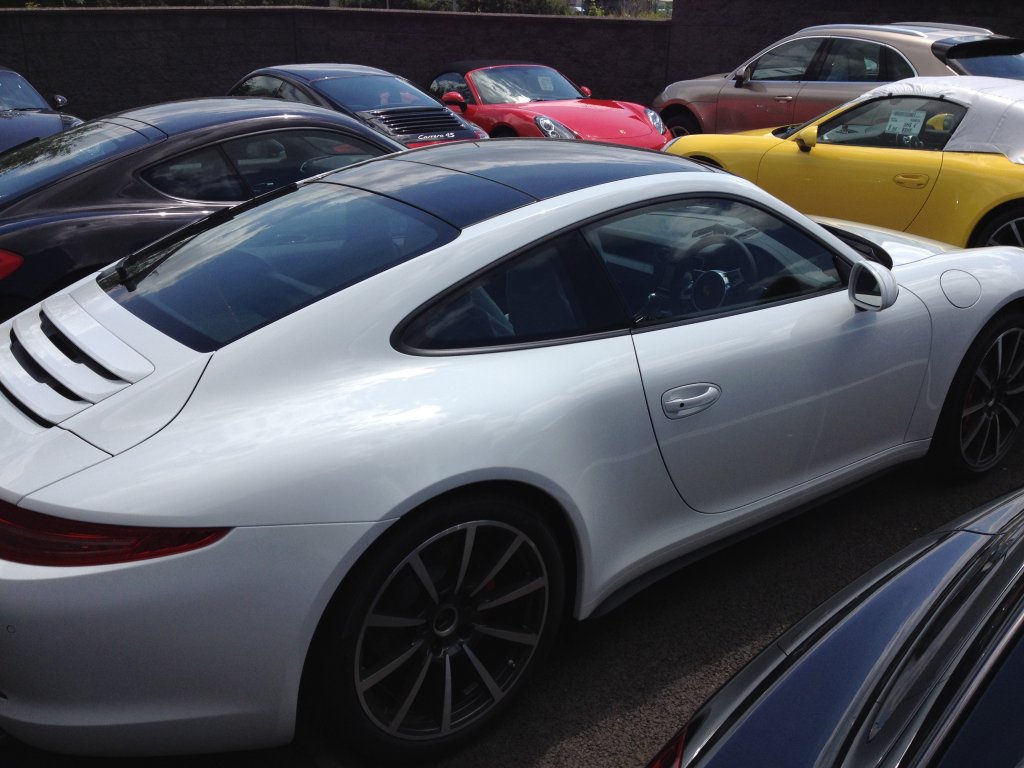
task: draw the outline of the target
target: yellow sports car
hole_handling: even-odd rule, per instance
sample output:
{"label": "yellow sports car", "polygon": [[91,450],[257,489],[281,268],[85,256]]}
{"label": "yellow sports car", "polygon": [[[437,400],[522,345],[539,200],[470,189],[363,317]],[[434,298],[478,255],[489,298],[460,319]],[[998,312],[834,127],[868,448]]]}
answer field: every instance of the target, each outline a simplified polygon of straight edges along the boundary
{"label": "yellow sports car", "polygon": [[881,86],[803,125],[725,135],[691,135],[674,139],[664,151],[714,164],[754,182],[805,213],[849,219],[901,230],[958,245],[1024,244],[1024,82],[984,77],[917,77]]}

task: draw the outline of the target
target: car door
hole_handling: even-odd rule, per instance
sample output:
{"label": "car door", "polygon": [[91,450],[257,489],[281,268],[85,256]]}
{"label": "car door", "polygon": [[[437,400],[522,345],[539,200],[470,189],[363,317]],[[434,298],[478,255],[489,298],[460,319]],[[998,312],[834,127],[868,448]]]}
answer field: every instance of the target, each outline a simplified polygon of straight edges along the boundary
{"label": "car door", "polygon": [[930,323],[921,301],[907,291],[901,292],[895,305],[881,312],[858,311],[848,299],[843,277],[848,265],[820,241],[786,220],[743,201],[721,198],[687,198],[631,212],[586,227],[587,238],[600,253],[639,326],[634,333],[634,343],[650,415],[665,464],[682,498],[695,510],[721,514],[799,487],[902,444],[928,362]]}
{"label": "car door", "polygon": [[756,180],[759,185],[805,213],[865,221],[899,230],[906,230],[924,205],[935,186],[942,167],[942,148],[964,114],[964,108],[951,102],[912,96],[884,98],[856,105],[815,128],[813,148],[807,145],[807,136],[802,133],[774,146],[763,157]]}
{"label": "car door", "polygon": [[745,65],[737,73],[720,91],[715,131],[725,133],[783,125],[792,123],[796,102],[825,38],[811,37],[787,41],[776,46]]}
{"label": "car door", "polygon": [[815,65],[812,76],[800,92],[794,110],[793,123],[804,123],[882,83],[911,77],[916,74],[904,57],[892,48],[874,41],[843,37],[833,37],[823,51],[820,63]]}
{"label": "car door", "polygon": [[489,133],[493,130],[496,124],[496,109],[479,103],[465,76],[457,72],[449,72],[437,76],[431,83],[429,91],[437,100],[444,103],[443,98],[447,93],[458,93],[463,99],[462,107],[445,104],[451,109]]}

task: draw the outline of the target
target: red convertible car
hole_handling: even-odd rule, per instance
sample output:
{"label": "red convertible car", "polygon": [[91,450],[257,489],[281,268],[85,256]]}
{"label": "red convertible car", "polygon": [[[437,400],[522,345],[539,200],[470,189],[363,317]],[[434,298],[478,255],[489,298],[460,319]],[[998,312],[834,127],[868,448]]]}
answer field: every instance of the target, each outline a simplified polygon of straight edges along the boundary
{"label": "red convertible car", "polygon": [[463,61],[445,65],[430,83],[430,92],[453,110],[484,129],[491,137],[526,136],[603,141],[659,150],[670,137],[660,117],[652,110],[635,103],[591,98],[591,89],[578,86],[554,68],[538,64],[525,62]]}

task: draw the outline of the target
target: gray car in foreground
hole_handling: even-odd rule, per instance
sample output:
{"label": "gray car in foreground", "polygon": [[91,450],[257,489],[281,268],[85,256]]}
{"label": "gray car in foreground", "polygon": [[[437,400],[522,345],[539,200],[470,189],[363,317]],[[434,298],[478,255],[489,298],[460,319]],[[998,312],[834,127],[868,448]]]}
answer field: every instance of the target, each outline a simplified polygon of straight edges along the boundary
{"label": "gray car in foreground", "polygon": [[806,122],[830,108],[843,103],[880,84],[914,76],[971,75],[1024,78],[1024,41],[996,34],[987,29],[946,24],[911,22],[885,25],[839,24],[808,27],[769,46],[730,72],[675,82],[667,86],[651,105],[675,136],[697,133],[727,133]]}
{"label": "gray car in foreground", "polygon": [[1024,736],[1019,727],[1024,685],[1024,492],[1019,492],[923,537],[836,596],[780,638],[711,698],[647,768],[708,768],[724,766],[759,768],[830,766],[909,766],[1013,768],[1024,758]]}

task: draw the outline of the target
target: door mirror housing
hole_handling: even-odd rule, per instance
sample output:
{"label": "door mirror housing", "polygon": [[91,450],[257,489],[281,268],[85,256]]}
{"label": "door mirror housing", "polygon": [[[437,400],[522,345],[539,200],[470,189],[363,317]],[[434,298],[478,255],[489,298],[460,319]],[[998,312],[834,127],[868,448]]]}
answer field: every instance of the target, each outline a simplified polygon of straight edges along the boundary
{"label": "door mirror housing", "polygon": [[850,273],[848,295],[850,300],[857,308],[869,311],[880,311],[892,306],[897,300],[899,289],[893,273],[885,267],[874,262],[864,260],[855,262]]}
{"label": "door mirror housing", "polygon": [[806,127],[799,131],[793,139],[802,152],[808,152],[816,145],[818,136],[817,131],[817,125]]}
{"label": "door mirror housing", "polygon": [[745,87],[752,80],[753,65],[749,64],[736,72],[734,75],[734,87],[739,88]]}
{"label": "door mirror housing", "polygon": [[441,101],[450,108],[458,109],[460,112],[465,113],[467,109],[467,104],[464,97],[456,91],[450,91],[443,94]]}

